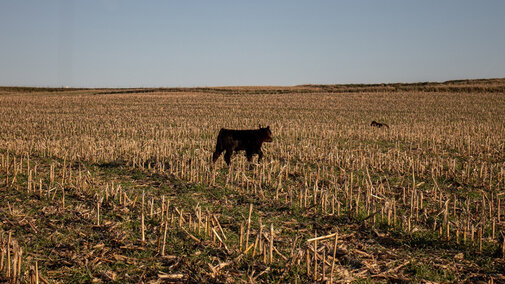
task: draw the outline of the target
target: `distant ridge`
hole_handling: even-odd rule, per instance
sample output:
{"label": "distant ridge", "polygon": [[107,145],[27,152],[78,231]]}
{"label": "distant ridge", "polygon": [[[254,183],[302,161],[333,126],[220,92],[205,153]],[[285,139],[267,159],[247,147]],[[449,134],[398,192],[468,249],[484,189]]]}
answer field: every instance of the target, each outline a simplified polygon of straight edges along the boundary
{"label": "distant ridge", "polygon": [[473,79],[451,80],[443,82],[390,83],[368,84],[307,84],[292,86],[237,86],[215,87],[191,87],[149,88],[69,88],[63,87],[59,88],[47,87],[0,86],[0,94],[5,93],[19,93],[60,92],[73,93],[77,91],[94,91],[96,95],[113,94],[142,93],[165,92],[185,92],[218,93],[278,94],[298,92],[296,93],[312,93],[316,92],[335,93],[360,92],[397,92],[408,91],[431,92],[490,92],[492,93],[501,92],[505,93],[505,78],[494,78],[490,79]]}

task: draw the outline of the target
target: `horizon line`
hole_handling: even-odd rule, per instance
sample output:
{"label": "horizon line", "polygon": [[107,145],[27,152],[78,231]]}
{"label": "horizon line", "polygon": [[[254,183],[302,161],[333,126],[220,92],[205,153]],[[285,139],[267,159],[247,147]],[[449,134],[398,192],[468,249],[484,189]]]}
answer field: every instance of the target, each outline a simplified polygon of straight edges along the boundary
{"label": "horizon line", "polygon": [[188,85],[170,86],[137,86],[121,87],[117,86],[105,87],[89,87],[61,85],[57,86],[27,85],[0,85],[0,88],[29,88],[52,89],[167,89],[180,88],[184,89],[197,88],[236,88],[243,87],[241,88],[268,87],[280,87],[284,88],[297,87],[322,86],[369,86],[392,85],[402,84],[404,85],[427,84],[438,84],[453,83],[469,81],[482,81],[505,80],[505,77],[495,77],[489,78],[483,77],[485,78],[463,78],[440,81],[408,81],[386,82],[349,83],[305,83],[293,85],[238,85],[196,85],[192,86]]}

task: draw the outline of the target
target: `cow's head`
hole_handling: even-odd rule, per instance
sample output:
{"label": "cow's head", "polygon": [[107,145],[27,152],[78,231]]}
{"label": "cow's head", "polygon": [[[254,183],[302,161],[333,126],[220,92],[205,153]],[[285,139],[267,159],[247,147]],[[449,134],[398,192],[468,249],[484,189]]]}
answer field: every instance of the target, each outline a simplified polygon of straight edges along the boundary
{"label": "cow's head", "polygon": [[259,128],[261,135],[261,139],[262,137],[263,142],[271,142],[273,141],[272,134],[271,130],[270,130],[269,126],[268,126],[264,128],[263,129],[260,125],[260,130]]}

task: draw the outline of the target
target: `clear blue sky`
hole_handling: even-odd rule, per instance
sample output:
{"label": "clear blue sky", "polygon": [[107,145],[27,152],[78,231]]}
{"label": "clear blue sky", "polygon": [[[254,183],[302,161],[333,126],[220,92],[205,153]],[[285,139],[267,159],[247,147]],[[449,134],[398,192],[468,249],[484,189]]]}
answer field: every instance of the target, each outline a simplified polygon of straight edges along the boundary
{"label": "clear blue sky", "polygon": [[316,0],[225,1],[195,0],[188,1],[64,0],[56,1],[0,0],[0,85],[103,87],[221,86],[226,85],[275,85],[439,81],[455,79],[505,77],[505,1],[429,0],[340,1]]}

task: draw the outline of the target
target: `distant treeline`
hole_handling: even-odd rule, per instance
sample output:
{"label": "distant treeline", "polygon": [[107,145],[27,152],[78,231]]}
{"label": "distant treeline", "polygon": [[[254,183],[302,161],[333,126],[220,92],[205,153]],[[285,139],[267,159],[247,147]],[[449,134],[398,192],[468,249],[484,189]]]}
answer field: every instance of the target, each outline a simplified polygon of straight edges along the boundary
{"label": "distant treeline", "polygon": [[406,92],[410,91],[427,92],[448,92],[455,93],[459,92],[470,93],[478,92],[505,93],[505,78],[498,79],[485,79],[455,80],[440,82],[397,83],[369,84],[350,84],[318,85],[278,86],[248,86],[226,87],[192,87],[184,88],[180,87],[174,88],[50,88],[28,87],[16,87],[12,86],[0,87],[0,93],[14,93],[59,92],[90,91],[97,95],[139,93],[168,92],[192,92],[209,93],[242,94],[273,94],[306,93],[322,92],[329,93],[366,92]]}

